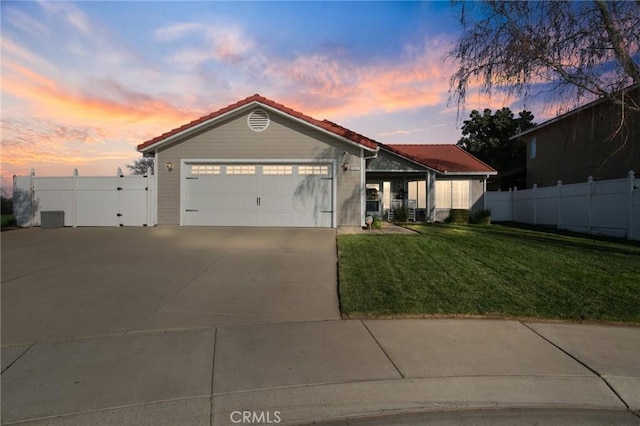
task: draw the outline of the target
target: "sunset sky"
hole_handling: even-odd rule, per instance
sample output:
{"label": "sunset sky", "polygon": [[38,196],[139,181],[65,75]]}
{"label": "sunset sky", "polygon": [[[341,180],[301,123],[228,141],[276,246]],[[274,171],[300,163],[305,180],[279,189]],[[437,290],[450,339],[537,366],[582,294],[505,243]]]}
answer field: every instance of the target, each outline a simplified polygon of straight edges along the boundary
{"label": "sunset sky", "polygon": [[[458,121],[456,105],[448,105],[448,81],[456,65],[443,59],[459,32],[457,11],[447,2],[77,2],[1,2],[2,108],[2,186],[6,186],[14,174],[28,174],[33,167],[40,176],[71,175],[75,167],[81,175],[114,175],[118,168],[140,157],[134,146],[186,122],[257,93],[319,119],[326,118],[384,143],[454,143],[459,139],[461,122],[473,108],[510,106],[514,111],[523,109],[518,100],[472,95]],[[533,105],[527,105],[540,120],[542,113]]]}

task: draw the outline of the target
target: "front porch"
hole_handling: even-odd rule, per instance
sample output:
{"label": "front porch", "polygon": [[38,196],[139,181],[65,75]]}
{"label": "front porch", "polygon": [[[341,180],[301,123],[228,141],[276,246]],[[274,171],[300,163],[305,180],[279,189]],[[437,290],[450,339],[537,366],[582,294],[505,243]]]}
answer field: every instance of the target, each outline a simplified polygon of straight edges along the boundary
{"label": "front porch", "polygon": [[435,220],[435,176],[432,172],[422,173],[367,173],[366,180],[366,204],[365,209],[366,213],[386,221],[391,221],[394,217],[394,210],[403,207],[407,209],[408,221],[423,222],[430,222]]}
{"label": "front porch", "polygon": [[408,220],[419,222],[441,222],[447,219],[452,209],[481,210],[483,206],[487,178],[497,172],[454,145],[395,145],[394,147],[383,145],[375,158],[367,159],[365,185],[364,211],[386,221],[393,220],[394,209],[404,207],[408,208]]}

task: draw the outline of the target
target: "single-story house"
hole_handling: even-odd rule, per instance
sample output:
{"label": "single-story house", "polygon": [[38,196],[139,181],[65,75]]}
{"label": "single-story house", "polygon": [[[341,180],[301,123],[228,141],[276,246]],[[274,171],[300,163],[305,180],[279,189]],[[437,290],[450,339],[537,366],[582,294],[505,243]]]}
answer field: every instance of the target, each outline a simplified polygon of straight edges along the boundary
{"label": "single-story house", "polygon": [[[591,175],[596,181],[625,178],[630,170],[640,173],[640,113],[621,106],[603,97],[511,137],[525,139],[527,145],[526,174],[526,187],[531,188],[535,183],[538,187],[555,186],[559,180],[566,184],[586,182]],[[621,92],[631,103],[640,104],[640,85],[634,85]]]}
{"label": "single-story house", "polygon": [[455,145],[386,145],[326,120],[318,120],[256,94],[138,145],[138,151],[155,159],[157,223],[187,226],[267,226],[342,227],[363,226],[367,212],[386,218],[396,205],[409,208],[413,220],[433,221],[445,219],[451,208],[480,209],[487,178],[498,173]]}

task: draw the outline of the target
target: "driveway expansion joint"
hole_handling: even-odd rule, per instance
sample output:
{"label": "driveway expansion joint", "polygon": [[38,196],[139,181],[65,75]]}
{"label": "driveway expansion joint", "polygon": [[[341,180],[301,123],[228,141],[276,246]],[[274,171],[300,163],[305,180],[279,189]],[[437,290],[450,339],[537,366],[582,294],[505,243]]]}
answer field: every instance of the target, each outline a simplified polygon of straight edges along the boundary
{"label": "driveway expansion joint", "polygon": [[627,411],[630,411],[630,406],[606,379],[603,375],[599,373],[596,369],[590,366],[575,356],[552,341],[529,325],[523,322],[520,322],[523,326],[530,330],[544,340],[565,354],[601,379],[604,383],[609,389],[621,402],[625,406]]}
{"label": "driveway expansion joint", "polygon": [[407,378],[406,377],[399,368],[381,344],[376,337],[367,326],[365,322],[362,320],[360,320],[361,323],[371,336],[390,362],[401,377],[403,379]]}
{"label": "driveway expansion joint", "polygon": [[210,426],[214,426],[214,415],[213,417],[214,409],[214,401],[213,397],[214,391],[214,372],[216,349],[217,337],[218,335],[216,327],[213,332],[214,333],[213,340],[213,346],[211,366],[211,375],[210,398],[211,398],[210,405]]}
{"label": "driveway expansion joint", "polygon": [[32,343],[28,345],[28,346],[21,354],[1,371],[0,374],[2,374],[5,372],[12,366],[21,358],[33,347],[35,343]]}

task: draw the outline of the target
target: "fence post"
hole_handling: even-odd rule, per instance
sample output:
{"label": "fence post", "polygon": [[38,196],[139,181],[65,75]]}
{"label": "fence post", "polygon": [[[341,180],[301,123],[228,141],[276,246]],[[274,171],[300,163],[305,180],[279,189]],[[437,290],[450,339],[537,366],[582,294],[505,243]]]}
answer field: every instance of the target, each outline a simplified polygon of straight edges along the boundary
{"label": "fence post", "polygon": [[517,191],[517,187],[514,187],[513,190],[512,194],[513,206],[512,213],[513,221],[516,222],[517,222],[517,202],[518,200],[516,199]]}
{"label": "fence post", "polygon": [[558,179],[557,186],[557,229],[560,230],[561,228],[561,193],[562,181]]}
{"label": "fence post", "polygon": [[633,234],[633,229],[634,225],[633,220],[633,193],[635,189],[635,172],[632,170],[630,170],[627,175],[628,181],[628,220],[627,239],[630,240]]}
{"label": "fence post", "polygon": [[537,184],[534,184],[533,187],[532,198],[533,196],[533,225],[535,226],[537,223],[537,204],[536,206],[537,200],[536,194],[537,188]]}
{"label": "fence post", "polygon": [[513,221],[513,212],[512,214],[513,208],[513,195],[512,188],[509,188],[508,208],[508,219],[509,221]]}
{"label": "fence post", "polygon": [[122,183],[123,175],[122,171],[119,166],[117,170],[116,191],[116,202],[117,226],[123,226],[122,211],[122,199],[121,201],[123,182]]}
{"label": "fence post", "polygon": [[35,177],[35,170],[33,167],[30,172],[30,178],[29,201],[29,208],[30,212],[29,223],[29,227],[33,227],[34,225],[35,214],[34,209],[35,187],[34,181]]}
{"label": "fence post", "polygon": [[593,186],[594,182],[593,180],[593,176],[589,176],[588,179],[587,184],[588,182],[587,191],[588,191],[587,196],[588,219],[587,229],[587,233],[590,234],[592,233],[592,206]]}
{"label": "fence post", "polygon": [[146,209],[147,215],[146,222],[147,226],[153,226],[152,213],[152,170],[149,166],[146,171]]}
{"label": "fence post", "polygon": [[73,172],[73,221],[72,225],[73,227],[77,227],[77,226],[78,218],[77,220],[78,212],[78,170],[76,167]]}

